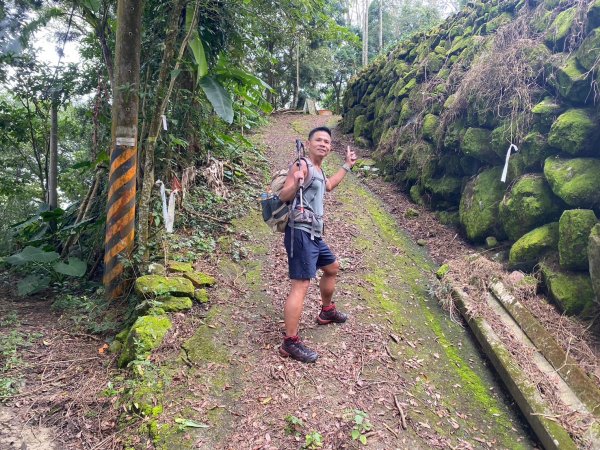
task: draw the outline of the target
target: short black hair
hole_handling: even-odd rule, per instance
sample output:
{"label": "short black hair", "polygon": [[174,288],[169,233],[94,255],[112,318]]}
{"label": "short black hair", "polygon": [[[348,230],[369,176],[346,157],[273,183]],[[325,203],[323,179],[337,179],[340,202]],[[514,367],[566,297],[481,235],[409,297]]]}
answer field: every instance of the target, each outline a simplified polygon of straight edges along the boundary
{"label": "short black hair", "polygon": [[310,140],[312,138],[314,134],[320,131],[326,132],[331,138],[332,134],[330,128],[329,128],[325,126],[319,126],[321,127],[317,127],[311,130],[308,136],[308,140]]}

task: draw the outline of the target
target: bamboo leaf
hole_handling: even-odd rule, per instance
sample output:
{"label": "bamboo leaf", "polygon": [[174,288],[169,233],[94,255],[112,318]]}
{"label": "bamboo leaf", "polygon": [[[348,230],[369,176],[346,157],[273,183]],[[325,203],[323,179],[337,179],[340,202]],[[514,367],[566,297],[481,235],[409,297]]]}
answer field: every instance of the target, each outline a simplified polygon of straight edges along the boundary
{"label": "bamboo leaf", "polygon": [[234,116],[232,101],[227,91],[216,80],[209,76],[205,76],[200,80],[199,84],[214,108],[217,115],[230,124],[233,122],[233,114]]}

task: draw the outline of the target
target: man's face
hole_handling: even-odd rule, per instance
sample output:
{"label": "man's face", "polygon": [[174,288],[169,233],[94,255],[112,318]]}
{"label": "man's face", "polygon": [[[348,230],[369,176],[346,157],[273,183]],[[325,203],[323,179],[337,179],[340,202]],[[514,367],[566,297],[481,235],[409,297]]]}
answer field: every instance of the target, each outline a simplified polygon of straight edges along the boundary
{"label": "man's face", "polygon": [[309,153],[322,157],[327,156],[331,149],[331,136],[327,132],[323,131],[316,131],[308,142]]}

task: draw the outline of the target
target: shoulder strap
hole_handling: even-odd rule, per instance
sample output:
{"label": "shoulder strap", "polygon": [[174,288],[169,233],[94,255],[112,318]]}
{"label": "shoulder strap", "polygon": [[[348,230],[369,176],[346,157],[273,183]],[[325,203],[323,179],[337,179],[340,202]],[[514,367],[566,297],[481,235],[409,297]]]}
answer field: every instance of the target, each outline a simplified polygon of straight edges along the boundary
{"label": "shoulder strap", "polygon": [[314,166],[311,161],[307,158],[305,157],[301,157],[302,160],[306,163],[308,170],[308,175],[303,186],[304,189],[308,189],[314,180],[315,178],[315,170]]}

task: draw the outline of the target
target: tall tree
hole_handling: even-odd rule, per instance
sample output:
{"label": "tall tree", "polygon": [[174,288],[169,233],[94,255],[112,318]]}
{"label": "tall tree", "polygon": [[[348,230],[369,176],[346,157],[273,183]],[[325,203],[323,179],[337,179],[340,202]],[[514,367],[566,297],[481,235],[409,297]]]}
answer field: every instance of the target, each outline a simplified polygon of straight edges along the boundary
{"label": "tall tree", "polygon": [[140,68],[142,0],[119,0],[117,8],[117,27],[113,95],[112,124],[112,147],[110,158],[109,187],[107,209],[104,264],[105,262],[104,283],[108,298],[116,298],[124,293],[125,282],[122,278],[123,270],[123,263],[120,258],[130,256],[133,248],[135,228],[136,175],[137,165],[137,138]]}
{"label": "tall tree", "polygon": [[365,0],[363,8],[364,8],[363,25],[362,33],[363,39],[362,64],[364,66],[368,65],[369,35],[369,8],[370,0]]}
{"label": "tall tree", "polygon": [[383,0],[379,0],[379,12],[378,17],[379,25],[378,30],[379,28],[379,53],[382,53],[383,49]]}

